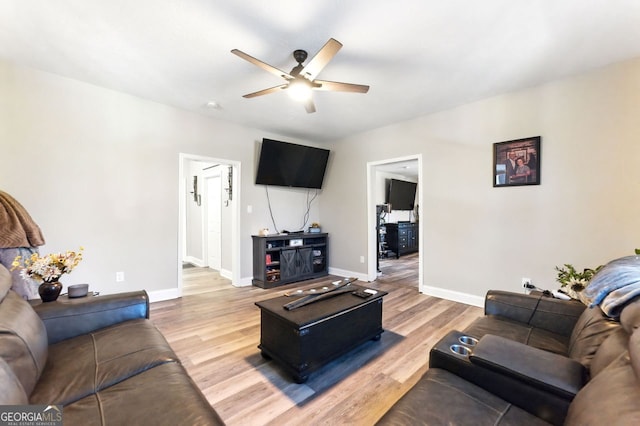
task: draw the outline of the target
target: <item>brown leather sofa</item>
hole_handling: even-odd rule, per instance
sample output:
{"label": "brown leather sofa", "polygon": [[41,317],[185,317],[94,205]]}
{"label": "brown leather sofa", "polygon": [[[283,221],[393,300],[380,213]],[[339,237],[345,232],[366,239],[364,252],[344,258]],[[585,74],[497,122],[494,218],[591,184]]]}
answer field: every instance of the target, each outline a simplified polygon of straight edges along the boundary
{"label": "brown leather sofa", "polygon": [[0,405],[62,405],[64,425],[129,425],[136,424],[173,425],[217,425],[223,422],[191,379],[162,335],[148,319],[149,310],[147,293],[143,291],[79,299],[69,303],[53,302],[32,306],[10,289],[11,277],[6,268],[0,265]]}
{"label": "brown leather sofa", "polygon": [[605,316],[599,308],[587,308],[581,303],[550,298],[540,295],[525,295],[491,290],[485,299],[485,315],[462,331],[452,330],[430,350],[429,371],[384,415],[378,425],[523,425],[564,424],[569,425],[640,424],[640,310],[640,297],[625,306],[618,321]]}

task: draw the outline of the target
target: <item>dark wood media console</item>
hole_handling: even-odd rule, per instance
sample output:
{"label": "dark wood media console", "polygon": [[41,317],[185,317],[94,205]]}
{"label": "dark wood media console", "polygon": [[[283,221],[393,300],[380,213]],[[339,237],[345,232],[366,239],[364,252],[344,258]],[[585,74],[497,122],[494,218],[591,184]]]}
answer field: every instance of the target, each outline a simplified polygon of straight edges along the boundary
{"label": "dark wood media console", "polygon": [[301,233],[299,234],[290,234],[262,236],[253,236],[253,277],[252,284],[262,288],[271,288],[281,285],[328,275],[328,233]]}
{"label": "dark wood media console", "polygon": [[419,238],[418,223],[402,222],[390,223],[385,224],[386,232],[386,240],[388,249],[396,253],[396,257],[400,257],[402,255],[419,251]]}

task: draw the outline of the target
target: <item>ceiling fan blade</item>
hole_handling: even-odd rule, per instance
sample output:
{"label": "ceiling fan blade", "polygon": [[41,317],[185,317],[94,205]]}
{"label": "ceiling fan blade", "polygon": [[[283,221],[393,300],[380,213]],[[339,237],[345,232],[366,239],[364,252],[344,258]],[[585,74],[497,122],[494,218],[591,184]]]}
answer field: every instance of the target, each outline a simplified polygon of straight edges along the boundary
{"label": "ceiling fan blade", "polygon": [[347,83],[329,81],[321,80],[314,80],[314,83],[320,84],[320,87],[314,87],[314,90],[333,91],[351,92],[360,93],[367,93],[369,89],[369,85],[363,85]]}
{"label": "ceiling fan blade", "polygon": [[252,98],[272,93],[285,88],[289,85],[287,84],[284,84],[276,86],[266,89],[244,95],[242,96],[245,98]]}
{"label": "ceiling fan blade", "polygon": [[268,72],[280,77],[288,79],[292,79],[293,78],[290,74],[270,65],[243,52],[237,49],[234,49],[230,52],[249,62],[259,67]]}
{"label": "ceiling fan blade", "polygon": [[341,48],[342,44],[331,37],[329,40],[320,50],[308,63],[301,72],[312,81],[316,77]]}
{"label": "ceiling fan blade", "polygon": [[316,112],[316,109],[313,101],[311,98],[305,102],[305,108],[307,112],[308,113],[312,113]]}

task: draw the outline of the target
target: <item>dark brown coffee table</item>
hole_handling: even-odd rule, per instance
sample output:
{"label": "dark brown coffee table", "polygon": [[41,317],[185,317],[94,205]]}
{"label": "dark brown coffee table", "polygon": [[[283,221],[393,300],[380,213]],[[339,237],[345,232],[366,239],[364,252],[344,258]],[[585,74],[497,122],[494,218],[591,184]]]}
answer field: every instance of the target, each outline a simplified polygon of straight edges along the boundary
{"label": "dark brown coffee table", "polygon": [[[387,293],[377,289],[377,293],[364,299],[356,296],[349,292],[345,293],[291,310],[286,310],[283,306],[297,298],[283,296],[255,303],[261,309],[261,338],[259,347],[264,357],[273,359],[292,375],[298,384],[306,381],[310,373],[369,340],[379,340],[382,332],[382,308],[383,298]],[[351,285],[354,291],[367,289],[366,287]]]}

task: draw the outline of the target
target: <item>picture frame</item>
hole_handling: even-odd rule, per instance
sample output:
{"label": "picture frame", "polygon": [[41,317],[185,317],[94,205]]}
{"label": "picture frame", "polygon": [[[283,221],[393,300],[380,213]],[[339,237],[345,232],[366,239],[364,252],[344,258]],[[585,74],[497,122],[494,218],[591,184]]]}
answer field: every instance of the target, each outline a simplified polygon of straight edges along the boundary
{"label": "picture frame", "polygon": [[541,179],[540,164],[541,140],[541,136],[537,136],[495,143],[493,145],[493,187],[502,187],[532,185],[540,185]]}

